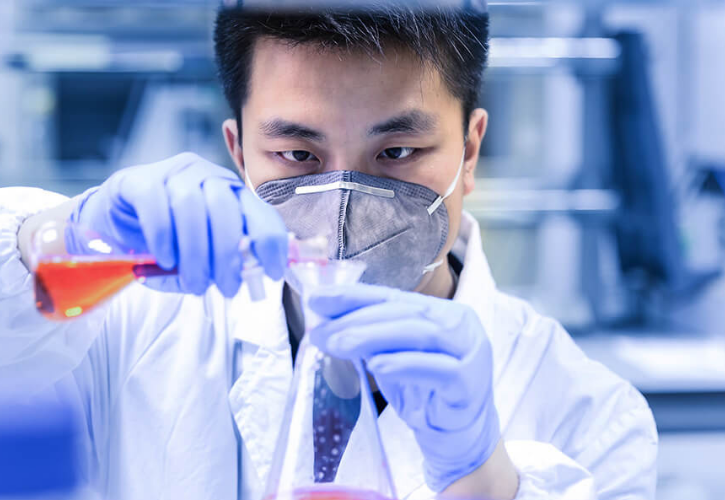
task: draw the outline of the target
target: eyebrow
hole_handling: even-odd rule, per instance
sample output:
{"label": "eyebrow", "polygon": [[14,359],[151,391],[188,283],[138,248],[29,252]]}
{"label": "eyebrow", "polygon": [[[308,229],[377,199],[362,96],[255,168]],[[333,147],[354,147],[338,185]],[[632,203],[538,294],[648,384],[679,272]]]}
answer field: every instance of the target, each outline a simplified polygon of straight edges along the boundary
{"label": "eyebrow", "polygon": [[369,129],[368,134],[370,136],[398,133],[417,134],[421,134],[432,131],[436,124],[436,120],[434,116],[419,110],[413,110],[392,118],[374,126]]}
{"label": "eyebrow", "polygon": [[272,139],[285,138],[311,140],[317,142],[321,142],[325,140],[325,136],[323,133],[310,128],[303,125],[281,119],[272,119],[261,124],[260,128],[265,136]]}

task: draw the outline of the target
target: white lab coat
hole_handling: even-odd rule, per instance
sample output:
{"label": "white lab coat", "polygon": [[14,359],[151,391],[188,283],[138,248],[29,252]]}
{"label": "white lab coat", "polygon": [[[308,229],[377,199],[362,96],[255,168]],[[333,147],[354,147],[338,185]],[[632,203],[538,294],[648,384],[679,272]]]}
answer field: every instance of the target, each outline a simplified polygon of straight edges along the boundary
{"label": "white lab coat", "polygon": [[[201,297],[159,293],[134,284],[99,311],[69,322],[52,324],[35,312],[30,276],[19,259],[16,231],[27,216],[64,201],[64,197],[32,188],[0,188],[0,390],[55,391],[73,399],[82,413],[86,477],[108,499],[257,500],[261,497],[282,415],[292,372],[288,333],[281,301],[281,283],[267,282],[267,301],[251,304],[244,290],[227,302],[214,287]],[[600,364],[587,358],[558,323],[535,313],[528,304],[497,291],[481,247],[479,228],[473,218],[466,213],[454,251],[464,264],[455,299],[476,309],[493,346],[495,402],[508,452],[522,477],[517,499],[618,500],[655,498],[657,434],[651,412],[639,392]],[[390,406],[379,417],[380,430],[400,499],[433,497],[424,482],[421,453],[412,434]]]}

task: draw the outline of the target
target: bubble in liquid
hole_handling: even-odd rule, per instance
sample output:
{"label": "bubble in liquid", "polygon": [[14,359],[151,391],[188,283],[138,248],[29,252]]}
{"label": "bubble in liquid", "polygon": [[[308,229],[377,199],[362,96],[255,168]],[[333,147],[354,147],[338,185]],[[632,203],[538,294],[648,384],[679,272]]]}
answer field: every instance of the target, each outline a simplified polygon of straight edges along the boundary
{"label": "bubble in liquid", "polygon": [[320,424],[317,428],[318,432],[323,432],[325,429],[325,427],[321,425]]}
{"label": "bubble in liquid", "polygon": [[324,472],[320,471],[319,473],[318,471],[317,478],[321,480],[322,479],[323,479],[325,475]]}
{"label": "bubble in liquid", "polygon": [[339,434],[334,434],[333,436],[333,440],[337,443],[339,443],[341,439]]}
{"label": "bubble in liquid", "polygon": [[321,443],[325,443],[326,442],[326,438],[323,436],[322,435],[319,439],[320,444]]}
{"label": "bubble in liquid", "polygon": [[333,456],[337,456],[339,452],[338,448],[336,447],[334,448],[332,448],[330,452]]}

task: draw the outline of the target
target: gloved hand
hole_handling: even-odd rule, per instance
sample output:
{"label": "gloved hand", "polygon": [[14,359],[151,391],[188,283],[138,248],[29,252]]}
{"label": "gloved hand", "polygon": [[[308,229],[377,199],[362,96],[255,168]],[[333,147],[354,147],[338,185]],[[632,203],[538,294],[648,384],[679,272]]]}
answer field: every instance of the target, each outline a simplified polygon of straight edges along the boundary
{"label": "gloved hand", "polygon": [[499,421],[493,400],[491,345],[475,312],[467,306],[455,302],[377,286],[359,284],[354,286],[321,288],[310,297],[309,307],[326,320],[310,331],[310,341],[332,355],[345,359],[363,359],[386,399],[414,432],[424,456],[426,480],[431,489],[439,493],[456,480],[469,474],[488,460],[500,439]]}
{"label": "gloved hand", "polygon": [[[238,176],[225,168],[215,165],[192,153],[184,153],[158,163],[127,168],[114,174],[98,188],[93,188],[82,195],[69,221],[108,237],[117,243],[138,253],[151,253],[163,269],[178,268],[178,276],[148,279],[149,286],[166,291],[201,294],[214,282],[227,298],[236,293],[241,283],[241,263],[239,244],[244,233],[251,238],[251,249],[268,276],[280,280],[286,265],[288,240],[285,225],[276,211],[245,188]],[[84,254],[78,243],[83,239],[68,229],[64,238],[68,253]]]}

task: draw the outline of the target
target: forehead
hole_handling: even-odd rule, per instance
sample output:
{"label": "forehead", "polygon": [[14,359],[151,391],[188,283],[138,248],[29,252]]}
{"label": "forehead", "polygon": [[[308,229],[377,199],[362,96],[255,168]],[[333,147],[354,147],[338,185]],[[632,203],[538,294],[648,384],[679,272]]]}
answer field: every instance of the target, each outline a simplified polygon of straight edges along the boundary
{"label": "forehead", "polygon": [[354,114],[360,121],[374,121],[385,115],[408,109],[422,109],[437,114],[460,114],[460,103],[449,91],[437,70],[407,50],[395,47],[386,47],[383,54],[369,54],[362,51],[348,51],[340,49],[323,49],[313,44],[290,45],[286,42],[268,38],[262,38],[256,41],[252,59],[246,111],[294,110],[315,114],[325,110],[330,113]]}

